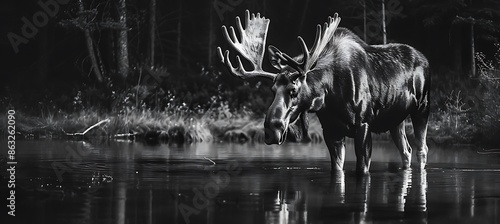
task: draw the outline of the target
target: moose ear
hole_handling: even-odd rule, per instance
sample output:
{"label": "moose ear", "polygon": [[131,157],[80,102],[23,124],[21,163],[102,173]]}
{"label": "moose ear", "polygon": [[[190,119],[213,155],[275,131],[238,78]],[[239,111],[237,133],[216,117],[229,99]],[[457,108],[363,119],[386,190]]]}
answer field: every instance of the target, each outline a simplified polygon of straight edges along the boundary
{"label": "moose ear", "polygon": [[283,53],[278,49],[275,47],[271,45],[269,45],[268,48],[269,55],[271,64],[277,69],[280,70],[282,70],[286,65],[282,59],[277,55]]}
{"label": "moose ear", "polygon": [[310,106],[309,111],[314,112],[318,111],[324,107],[324,94],[319,95],[321,96],[314,97],[314,98]]}

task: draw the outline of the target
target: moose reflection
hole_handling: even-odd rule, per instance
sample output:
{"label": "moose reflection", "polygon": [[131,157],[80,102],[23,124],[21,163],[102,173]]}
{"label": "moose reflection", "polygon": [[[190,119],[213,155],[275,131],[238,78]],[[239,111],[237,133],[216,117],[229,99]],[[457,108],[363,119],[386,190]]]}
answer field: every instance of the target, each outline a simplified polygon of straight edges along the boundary
{"label": "moose reflection", "polygon": [[[429,94],[430,82],[428,61],[419,51],[410,46],[402,44],[369,45],[347,29],[338,27],[340,20],[337,14],[329,18],[323,27],[318,25],[314,45],[310,49],[299,35],[298,38],[303,54],[293,58],[282,52],[272,45],[268,47],[271,63],[280,72],[274,73],[264,71],[262,64],[266,43],[267,32],[270,21],[259,14],[252,14],[247,10],[245,16],[245,27],[241,23],[239,17],[236,18],[236,29],[240,35],[236,35],[235,28],[222,26],[227,42],[239,53],[237,57],[238,67],[233,67],[227,49],[224,54],[219,46],[218,53],[221,60],[232,74],[243,79],[254,77],[262,77],[272,79],[274,83],[272,89],[275,95],[274,99],[266,115],[265,124],[265,140],[267,144],[281,144],[285,141],[290,125],[294,125],[298,119],[300,128],[292,128],[307,135],[307,123],[305,113],[316,113],[322,125],[324,138],[330,154],[332,171],[343,170],[345,155],[345,136],[355,138],[355,150],[357,158],[357,172],[367,173],[371,164],[372,145],[371,132],[379,133],[389,131],[401,155],[403,168],[409,168],[411,163],[411,148],[406,136],[404,120],[411,115],[416,140],[418,168],[425,168],[428,148],[426,141],[429,106]],[[240,55],[252,64],[254,70],[246,71],[239,56]]]}
{"label": "moose reflection", "polygon": [[[427,208],[426,201],[427,189],[426,172],[402,170],[395,173],[391,173],[381,176],[372,177],[368,175],[360,176],[337,173],[330,178],[330,180],[318,186],[307,189],[292,189],[284,187],[272,192],[265,192],[263,200],[255,199],[253,201],[261,201],[264,205],[258,204],[253,205],[243,202],[247,206],[254,207],[258,211],[258,206],[263,206],[265,223],[274,224],[297,223],[325,223],[329,220],[350,223],[363,223],[370,222],[375,215],[384,214],[386,218],[395,220],[399,219],[410,220],[416,223],[427,223]],[[376,184],[372,183],[372,178],[388,179],[390,181],[376,181]],[[254,208],[245,208],[250,210]]]}
{"label": "moose reflection", "polygon": [[[337,174],[333,175],[331,183],[329,187],[325,189],[321,202],[318,217],[335,217],[335,220],[344,221],[350,223],[364,223],[372,221],[374,215],[383,214],[389,219],[403,219],[415,221],[420,219],[421,223],[426,223],[427,211],[426,204],[427,186],[426,175],[425,171],[417,171],[412,173],[410,170],[400,170],[400,171],[372,177],[370,175],[360,176]],[[386,179],[386,181],[371,181],[378,178]]]}

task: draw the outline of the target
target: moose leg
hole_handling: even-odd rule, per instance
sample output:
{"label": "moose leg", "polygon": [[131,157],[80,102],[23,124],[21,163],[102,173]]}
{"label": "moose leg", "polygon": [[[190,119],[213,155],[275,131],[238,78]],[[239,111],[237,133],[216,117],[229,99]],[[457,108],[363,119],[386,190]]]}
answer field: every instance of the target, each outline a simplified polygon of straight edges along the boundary
{"label": "moose leg", "polygon": [[401,156],[403,169],[405,169],[410,168],[411,161],[411,157],[412,149],[407,139],[407,137],[405,131],[405,121],[403,121],[397,126],[391,129],[390,132],[393,140],[397,147],[399,151]]}
{"label": "moose leg", "polygon": [[323,133],[325,142],[328,148],[331,160],[332,173],[338,172],[343,170],[344,161],[345,157],[345,137],[336,137],[330,132],[324,129]]}
{"label": "moose leg", "polygon": [[428,107],[422,112],[416,113],[411,115],[414,130],[417,149],[416,156],[417,156],[418,168],[422,168],[421,169],[425,168],[427,161],[428,147],[426,141],[427,131],[427,127],[429,111]]}
{"label": "moose leg", "polygon": [[366,174],[368,173],[371,161],[372,147],[372,143],[371,134],[368,123],[363,123],[357,128],[354,142],[355,140],[355,151],[357,159],[357,165],[356,169],[358,173]]}

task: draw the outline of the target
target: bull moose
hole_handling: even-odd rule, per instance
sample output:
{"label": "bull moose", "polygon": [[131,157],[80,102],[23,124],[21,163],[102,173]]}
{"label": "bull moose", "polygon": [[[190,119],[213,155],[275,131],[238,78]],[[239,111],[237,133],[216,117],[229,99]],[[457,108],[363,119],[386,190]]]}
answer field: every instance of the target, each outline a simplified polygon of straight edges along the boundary
{"label": "bull moose", "polygon": [[336,14],[328,19],[324,26],[318,25],[314,45],[310,49],[299,35],[298,40],[303,54],[291,57],[272,46],[268,47],[270,62],[279,72],[275,73],[267,72],[261,68],[264,55],[268,28],[270,20],[258,14],[252,14],[247,10],[245,14],[245,28],[241,23],[240,17],[236,17],[236,27],[240,37],[236,35],[235,28],[222,26],[223,34],[230,45],[242,56],[252,64],[253,70],[246,71],[239,56],[236,57],[238,63],[237,67],[233,67],[227,50],[223,53],[220,47],[217,48],[219,58],[232,74],[243,79],[255,77],[264,77],[273,80],[274,99],[267,112],[264,125],[265,129],[265,143],[270,144],[281,144],[285,141],[289,127],[308,112],[316,113],[323,128],[323,136],[329,151],[331,159],[332,172],[343,170],[345,154],[345,137],[355,138],[356,170],[361,173],[368,173],[371,161],[372,147],[371,132],[378,133],[389,131],[401,155],[403,168],[409,168],[411,163],[411,148],[405,132],[405,120],[409,115],[412,121],[416,140],[417,168],[425,168],[428,150],[426,140],[429,111],[429,97],[430,81],[428,61],[422,53],[410,46],[403,44],[369,45],[348,29],[339,27],[340,17]]}

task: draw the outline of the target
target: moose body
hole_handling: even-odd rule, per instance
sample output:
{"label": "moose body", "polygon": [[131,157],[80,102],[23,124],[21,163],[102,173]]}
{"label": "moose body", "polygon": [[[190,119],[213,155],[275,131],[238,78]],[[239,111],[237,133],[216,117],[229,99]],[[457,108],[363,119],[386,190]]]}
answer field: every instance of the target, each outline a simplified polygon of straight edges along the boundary
{"label": "moose body", "polygon": [[346,29],[339,28],[323,55],[319,58],[317,70],[309,72],[302,88],[309,88],[302,97],[309,98],[316,98],[317,103],[308,111],[316,112],[323,128],[325,141],[330,151],[332,162],[332,168],[337,170],[342,169],[344,160],[345,136],[354,138],[357,158],[357,169],[364,171],[369,167],[371,152],[371,132],[379,133],[389,131],[401,154],[404,167],[409,167],[411,159],[411,149],[405,134],[404,121],[409,114],[412,118],[419,150],[417,154],[420,167],[424,167],[427,148],[425,141],[427,119],[429,111],[429,87],[428,62],[422,54],[408,45],[395,44],[370,46],[366,44],[355,35]]}
{"label": "moose body", "polygon": [[[280,144],[285,141],[289,127],[298,121],[304,125],[304,114],[310,112],[316,113],[322,125],[324,138],[330,153],[333,171],[342,170],[345,156],[345,137],[354,138],[358,172],[365,173],[369,170],[372,147],[371,132],[379,133],[389,131],[401,155],[403,168],[409,168],[411,161],[411,148],[405,133],[405,119],[411,115],[416,140],[418,167],[425,167],[428,149],[426,143],[427,123],[429,112],[429,98],[430,78],[428,72],[428,63],[425,57],[415,49],[405,44],[368,45],[346,28],[336,28],[341,19],[336,16],[329,19],[323,30],[319,25],[314,46],[309,50],[303,40],[299,37],[304,53],[294,58],[283,53],[273,46],[269,47],[271,62],[280,72],[276,74],[266,73],[260,69],[255,72],[274,79],[273,90],[275,97],[267,112],[264,126],[266,135],[265,139],[267,144]],[[225,59],[219,49],[219,54],[233,74],[247,74],[240,61],[238,69],[233,68],[229,60],[227,51]],[[247,11],[247,28],[252,24]],[[232,39],[237,39],[233,29]]]}

